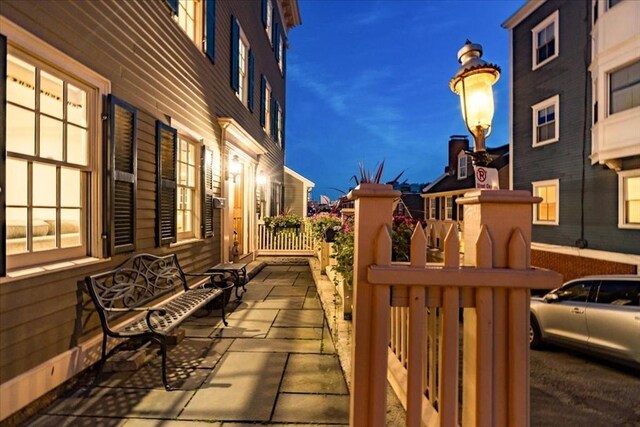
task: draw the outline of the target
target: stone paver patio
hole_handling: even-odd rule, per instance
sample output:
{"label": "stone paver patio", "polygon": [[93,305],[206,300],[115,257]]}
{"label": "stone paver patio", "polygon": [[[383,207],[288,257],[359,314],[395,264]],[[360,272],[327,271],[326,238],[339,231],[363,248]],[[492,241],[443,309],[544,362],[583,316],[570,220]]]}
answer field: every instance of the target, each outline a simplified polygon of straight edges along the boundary
{"label": "stone paver patio", "polygon": [[216,310],[203,317],[193,317],[184,322],[185,339],[170,350],[167,373],[170,383],[178,389],[167,393],[162,386],[159,356],[155,355],[136,372],[103,373],[94,389],[79,388],[61,397],[24,425],[35,426],[77,426],[176,427],[180,426],[237,427],[259,424],[277,426],[348,425],[349,397],[347,387],[318,296],[310,267],[297,265],[267,265],[250,280],[242,300],[229,302],[228,327],[224,327]]}

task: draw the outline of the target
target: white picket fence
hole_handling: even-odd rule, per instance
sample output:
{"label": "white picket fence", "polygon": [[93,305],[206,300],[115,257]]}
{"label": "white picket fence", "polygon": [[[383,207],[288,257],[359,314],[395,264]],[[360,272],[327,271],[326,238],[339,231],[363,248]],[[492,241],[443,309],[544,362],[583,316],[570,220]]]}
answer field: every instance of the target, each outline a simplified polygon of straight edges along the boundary
{"label": "white picket fence", "polygon": [[274,230],[267,227],[263,224],[258,224],[258,242],[257,247],[258,255],[293,256],[309,256],[315,254],[315,243],[311,231],[310,224],[305,222],[299,229]]}

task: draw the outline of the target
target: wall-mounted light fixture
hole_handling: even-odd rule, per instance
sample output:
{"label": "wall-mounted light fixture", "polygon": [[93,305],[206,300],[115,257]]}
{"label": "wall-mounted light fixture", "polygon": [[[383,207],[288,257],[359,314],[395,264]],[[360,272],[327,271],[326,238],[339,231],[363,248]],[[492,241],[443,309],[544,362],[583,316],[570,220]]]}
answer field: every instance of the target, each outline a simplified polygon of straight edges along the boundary
{"label": "wall-mounted light fixture", "polygon": [[237,155],[234,155],[230,160],[227,168],[228,174],[227,179],[232,178],[234,183],[236,182],[236,177],[240,174],[241,170],[241,164]]}
{"label": "wall-mounted light fixture", "polygon": [[267,180],[266,176],[263,171],[259,171],[257,174],[256,179],[256,184],[260,186],[264,186],[266,184]]}
{"label": "wall-mounted light fixture", "polygon": [[483,51],[481,45],[472,43],[468,39],[458,53],[458,59],[461,65],[455,76],[450,80],[450,87],[452,91],[460,96],[463,118],[469,131],[474,136],[474,152],[469,154],[474,158],[474,164],[485,167],[489,160],[486,151],[485,140],[491,133],[491,124],[494,113],[494,103],[492,86],[496,83],[500,76],[500,66],[488,63],[481,59]]}

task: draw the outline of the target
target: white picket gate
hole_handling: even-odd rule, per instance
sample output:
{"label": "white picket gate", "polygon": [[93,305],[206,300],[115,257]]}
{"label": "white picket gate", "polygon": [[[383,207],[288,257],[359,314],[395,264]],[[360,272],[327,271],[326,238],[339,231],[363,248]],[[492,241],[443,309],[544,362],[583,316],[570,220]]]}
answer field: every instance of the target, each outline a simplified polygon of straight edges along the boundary
{"label": "white picket gate", "polygon": [[274,230],[262,224],[258,224],[258,238],[257,247],[258,255],[305,256],[313,255],[315,252],[315,243],[311,231],[310,223],[304,222],[299,229]]}

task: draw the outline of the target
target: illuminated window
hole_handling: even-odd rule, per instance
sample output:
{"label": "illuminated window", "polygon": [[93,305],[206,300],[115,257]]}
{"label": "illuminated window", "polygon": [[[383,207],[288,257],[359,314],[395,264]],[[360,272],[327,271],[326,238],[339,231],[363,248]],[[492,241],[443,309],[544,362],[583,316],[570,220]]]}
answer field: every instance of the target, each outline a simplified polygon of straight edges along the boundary
{"label": "illuminated window", "polygon": [[85,85],[73,77],[46,65],[23,53],[9,51],[7,58],[6,105],[7,116],[6,125],[6,186],[7,255],[10,259],[11,268],[49,261],[85,256],[87,252],[87,195],[92,164],[89,138],[95,125],[90,118],[89,111],[97,111],[97,90]]}
{"label": "illuminated window", "polygon": [[559,137],[559,96],[557,95],[532,106],[533,122],[533,147],[544,145],[558,141]]}
{"label": "illuminated window", "polygon": [[245,40],[241,34],[238,47],[239,48],[238,59],[238,83],[239,85],[237,93],[238,98],[245,104],[247,100],[247,96],[248,54],[248,44]]}
{"label": "illuminated window", "polygon": [[261,108],[263,114],[261,118],[263,127],[268,136],[271,132],[271,127],[272,123],[271,110],[272,97],[271,88],[265,77],[263,75],[262,79],[262,83]]}
{"label": "illuminated window", "polygon": [[533,195],[542,198],[542,201],[538,204],[534,206],[533,224],[550,225],[559,225],[559,180],[549,180],[547,181],[533,182]]}
{"label": "illuminated window", "polygon": [[178,241],[196,237],[196,231],[198,228],[198,183],[199,150],[198,144],[192,142],[179,135],[178,144],[177,171],[178,175],[177,186],[177,225]]}
{"label": "illuminated window", "polygon": [[554,59],[559,55],[558,32],[559,16],[558,11],[556,11],[542,22],[532,29],[533,50],[532,69],[538,68]]}
{"label": "illuminated window", "polygon": [[446,202],[446,216],[445,218],[450,221],[453,217],[453,201],[452,196],[448,196],[445,198]]}
{"label": "illuminated window", "polygon": [[175,18],[180,26],[194,43],[199,44],[202,39],[201,28],[201,5],[199,0],[179,0],[178,7],[178,12]]}
{"label": "illuminated window", "polygon": [[437,209],[436,198],[430,198],[430,219],[437,219]]}
{"label": "illuminated window", "polygon": [[618,173],[619,181],[619,227],[624,228],[640,228],[640,169],[625,171]]}

